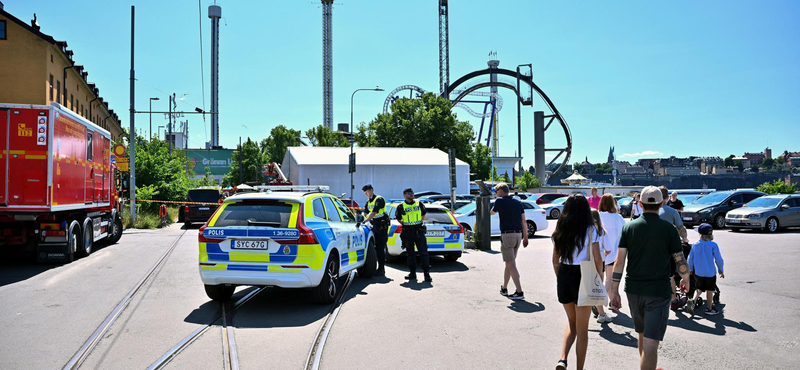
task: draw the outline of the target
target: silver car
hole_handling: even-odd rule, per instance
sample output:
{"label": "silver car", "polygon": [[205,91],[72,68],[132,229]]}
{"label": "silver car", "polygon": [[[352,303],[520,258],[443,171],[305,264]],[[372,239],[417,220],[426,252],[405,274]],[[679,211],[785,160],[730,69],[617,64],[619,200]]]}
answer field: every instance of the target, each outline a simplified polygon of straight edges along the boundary
{"label": "silver car", "polygon": [[762,229],[771,233],[775,232],[780,228],[794,226],[800,226],[800,195],[795,195],[784,194],[780,195],[770,195],[757,198],[746,204],[741,208],[728,212],[726,216],[726,226],[731,228],[733,232],[743,228],[756,229]]}
{"label": "silver car", "polygon": [[564,203],[569,197],[562,197],[552,201],[551,203],[544,204],[539,206],[546,211],[546,217],[552,219],[558,219],[562,211],[563,211]]}

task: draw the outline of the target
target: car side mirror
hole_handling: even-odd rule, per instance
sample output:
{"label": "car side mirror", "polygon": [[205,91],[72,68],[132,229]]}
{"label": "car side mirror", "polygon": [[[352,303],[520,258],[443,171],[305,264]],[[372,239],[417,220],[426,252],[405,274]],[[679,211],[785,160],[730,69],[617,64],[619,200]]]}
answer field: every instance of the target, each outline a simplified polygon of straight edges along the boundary
{"label": "car side mirror", "polygon": [[781,210],[786,210],[790,208],[791,207],[787,204],[785,204],[781,206]]}
{"label": "car side mirror", "polygon": [[360,212],[355,216],[357,224],[358,223],[362,223],[364,221],[365,217]]}

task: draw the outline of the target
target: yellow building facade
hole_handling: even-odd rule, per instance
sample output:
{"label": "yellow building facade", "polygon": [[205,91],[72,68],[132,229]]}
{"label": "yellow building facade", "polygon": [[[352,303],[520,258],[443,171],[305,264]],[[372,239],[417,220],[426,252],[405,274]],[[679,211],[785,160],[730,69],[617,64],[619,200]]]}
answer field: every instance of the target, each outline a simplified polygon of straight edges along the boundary
{"label": "yellow building facade", "polygon": [[88,81],[88,73],[83,66],[76,64],[73,59],[73,52],[67,48],[67,41],[58,41],[40,31],[38,25],[22,21],[0,8],[0,103],[48,105],[52,102],[56,102],[110,132],[114,141],[123,133],[119,118],[102,98],[96,85]]}

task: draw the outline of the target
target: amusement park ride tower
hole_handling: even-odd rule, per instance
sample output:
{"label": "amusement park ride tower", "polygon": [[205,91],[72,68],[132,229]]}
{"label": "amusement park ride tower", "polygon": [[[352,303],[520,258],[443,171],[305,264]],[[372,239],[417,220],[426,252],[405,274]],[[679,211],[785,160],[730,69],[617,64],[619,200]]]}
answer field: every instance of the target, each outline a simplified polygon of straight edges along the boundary
{"label": "amusement park ride tower", "polygon": [[333,123],[332,92],[332,9],[334,0],[321,0],[323,15],[323,124],[331,130],[335,130]]}
{"label": "amusement park ride tower", "polygon": [[[219,100],[219,24],[221,16],[221,7],[215,4],[208,7],[208,16],[211,20],[211,112],[219,112],[218,102]],[[218,114],[211,114],[211,142],[210,144],[212,148],[219,146],[219,119]]]}
{"label": "amusement park ride tower", "polygon": [[[498,138],[499,131],[498,127],[499,125],[496,107],[496,101],[498,94],[498,88],[495,84],[490,87],[490,101],[492,104],[493,109],[492,114],[493,118],[492,135],[492,152],[493,156],[498,156],[499,150],[499,142]],[[494,59],[487,61],[488,68],[493,69],[497,69],[501,61]],[[498,82],[497,74],[493,73],[490,76],[490,82],[494,83]],[[493,56],[496,56],[496,52],[493,52]]]}

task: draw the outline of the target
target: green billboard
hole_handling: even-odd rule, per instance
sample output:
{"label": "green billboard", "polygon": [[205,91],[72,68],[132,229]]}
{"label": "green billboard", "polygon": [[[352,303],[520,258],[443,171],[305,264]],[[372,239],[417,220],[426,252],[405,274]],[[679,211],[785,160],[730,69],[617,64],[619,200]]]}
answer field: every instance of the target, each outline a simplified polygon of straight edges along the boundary
{"label": "green billboard", "polygon": [[199,176],[205,176],[205,168],[208,167],[210,171],[209,176],[223,176],[229,173],[231,169],[231,159],[233,150],[227,149],[188,149],[187,153],[189,160],[189,167]]}

